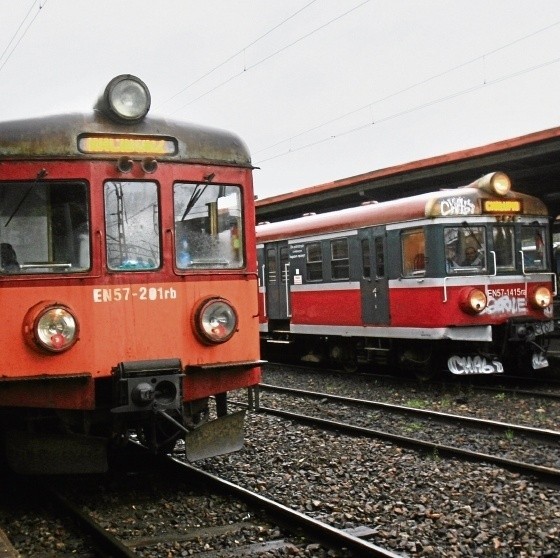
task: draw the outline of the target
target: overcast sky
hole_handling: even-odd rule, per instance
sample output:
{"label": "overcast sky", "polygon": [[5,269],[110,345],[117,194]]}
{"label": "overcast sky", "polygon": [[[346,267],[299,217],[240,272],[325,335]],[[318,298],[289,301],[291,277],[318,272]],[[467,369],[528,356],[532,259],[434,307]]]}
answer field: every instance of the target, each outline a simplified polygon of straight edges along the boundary
{"label": "overcast sky", "polygon": [[88,111],[111,77],[126,72],[142,77],[152,92],[152,113],[230,130],[241,136],[250,149],[255,167],[255,194],[263,198],[375,170],[560,126],[560,2],[553,0],[213,0],[0,0],[0,120],[70,111]]}

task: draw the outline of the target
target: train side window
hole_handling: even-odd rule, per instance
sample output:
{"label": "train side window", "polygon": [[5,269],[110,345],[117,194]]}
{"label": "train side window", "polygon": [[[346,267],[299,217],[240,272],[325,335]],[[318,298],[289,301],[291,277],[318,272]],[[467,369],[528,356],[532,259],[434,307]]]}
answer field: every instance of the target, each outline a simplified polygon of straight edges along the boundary
{"label": "train side window", "polygon": [[306,275],[307,281],[323,281],[322,264],[322,259],[321,244],[319,242],[306,245]]}
{"label": "train side window", "polygon": [[109,269],[121,271],[139,271],[159,268],[160,264],[160,233],[158,192],[156,182],[107,181],[104,188],[107,249],[107,262]]}
{"label": "train side window", "polygon": [[281,276],[281,283],[285,285],[288,281],[289,269],[289,249],[286,245],[280,248],[280,254]]}
{"label": "train side window", "polygon": [[330,244],[331,252],[331,278],[335,280],[349,280],[349,257],[348,240],[344,238],[340,239],[332,240]]}
{"label": "train side window", "polygon": [[277,270],[276,251],[273,247],[266,250],[266,268],[268,283],[271,284],[276,284],[277,280]]}
{"label": "train side window", "polygon": [[370,247],[369,239],[365,238],[367,239],[362,239],[361,244],[362,268],[362,274],[363,278],[367,279],[371,279],[372,275],[371,274]]}
{"label": "train side window", "polygon": [[420,229],[411,230],[403,232],[401,238],[402,258],[402,264],[403,274],[405,277],[418,276],[423,276],[425,273],[425,240],[424,231]]}
{"label": "train side window", "polygon": [[521,249],[523,253],[524,267],[530,270],[544,270],[548,268],[548,258],[544,240],[547,236],[545,227],[540,225],[533,225],[529,226],[523,226],[521,230]]}
{"label": "train side window", "polygon": [[176,248],[176,265],[178,269],[238,269],[244,266],[242,194],[241,187],[221,184],[183,183],[176,183],[173,190],[174,200],[174,213]]}
{"label": "train side window", "polygon": [[90,227],[86,185],[82,183],[32,182],[20,182],[0,185],[0,244],[2,248],[0,263],[0,274],[41,274],[81,272],[91,268],[90,246]]}

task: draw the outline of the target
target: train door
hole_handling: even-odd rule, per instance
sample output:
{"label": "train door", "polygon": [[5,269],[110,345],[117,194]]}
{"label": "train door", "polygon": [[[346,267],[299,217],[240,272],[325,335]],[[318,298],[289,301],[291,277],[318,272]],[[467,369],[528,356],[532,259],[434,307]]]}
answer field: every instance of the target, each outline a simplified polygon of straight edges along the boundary
{"label": "train door", "polygon": [[265,264],[264,273],[264,279],[266,291],[266,309],[268,320],[286,320],[291,316],[290,305],[289,272],[289,247],[287,241],[266,243],[264,253]]}
{"label": "train door", "polygon": [[386,233],[384,227],[373,227],[375,228],[361,229],[357,232],[360,245],[361,263],[361,271],[360,278],[362,309],[362,322],[368,324],[389,324],[388,285],[386,259]]}

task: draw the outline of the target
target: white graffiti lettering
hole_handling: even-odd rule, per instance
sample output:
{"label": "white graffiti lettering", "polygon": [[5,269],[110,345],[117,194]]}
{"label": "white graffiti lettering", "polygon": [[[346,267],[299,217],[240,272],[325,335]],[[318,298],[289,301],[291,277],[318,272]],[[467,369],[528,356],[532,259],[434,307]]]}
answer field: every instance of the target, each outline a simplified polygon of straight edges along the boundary
{"label": "white graffiti lettering", "polygon": [[502,373],[504,369],[502,363],[496,359],[488,360],[484,357],[478,355],[474,356],[462,356],[454,355],[448,358],[448,368],[451,373],[458,375],[466,375],[485,374]]}
{"label": "white graffiti lettering", "polygon": [[486,309],[481,313],[493,315],[499,314],[520,315],[526,314],[527,308],[527,303],[525,297],[518,297],[505,295],[498,298],[488,297],[488,301]]}
{"label": "white graffiti lettering", "polygon": [[532,365],[533,369],[540,369],[548,367],[549,365],[548,361],[544,353],[534,353],[532,356]]}
{"label": "white graffiti lettering", "polygon": [[443,199],[440,203],[441,216],[460,215],[471,215],[475,213],[475,207],[473,203],[470,199],[462,197],[453,197],[451,198]]}

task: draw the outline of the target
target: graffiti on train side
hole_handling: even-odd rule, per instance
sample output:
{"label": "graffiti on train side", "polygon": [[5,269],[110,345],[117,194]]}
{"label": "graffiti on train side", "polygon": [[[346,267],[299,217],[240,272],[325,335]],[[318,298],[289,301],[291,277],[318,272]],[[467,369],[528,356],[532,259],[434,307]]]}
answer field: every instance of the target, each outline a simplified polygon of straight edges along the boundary
{"label": "graffiti on train side", "polygon": [[454,355],[449,358],[447,364],[450,372],[457,375],[471,375],[486,374],[503,373],[504,369],[502,363],[498,360],[494,358],[490,360],[485,357],[479,355],[471,356],[462,356]]}

